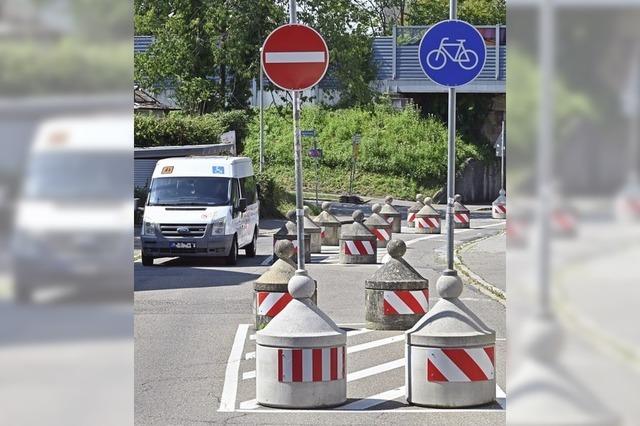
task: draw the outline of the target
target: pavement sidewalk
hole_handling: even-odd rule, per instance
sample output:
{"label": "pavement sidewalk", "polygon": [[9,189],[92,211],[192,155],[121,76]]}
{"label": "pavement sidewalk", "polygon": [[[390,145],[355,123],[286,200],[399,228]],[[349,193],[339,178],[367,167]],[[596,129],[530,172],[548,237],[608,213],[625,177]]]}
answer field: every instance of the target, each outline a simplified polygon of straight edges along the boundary
{"label": "pavement sidewalk", "polygon": [[475,275],[483,281],[498,289],[503,292],[506,292],[506,235],[503,231],[502,233],[497,234],[464,244],[463,246],[459,248],[457,253],[460,263]]}

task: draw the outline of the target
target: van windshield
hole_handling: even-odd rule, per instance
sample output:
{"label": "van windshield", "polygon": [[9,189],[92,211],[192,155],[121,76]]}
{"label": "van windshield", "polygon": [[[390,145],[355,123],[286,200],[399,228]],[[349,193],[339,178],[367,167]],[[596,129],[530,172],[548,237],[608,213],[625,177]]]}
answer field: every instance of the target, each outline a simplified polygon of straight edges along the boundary
{"label": "van windshield", "polygon": [[148,205],[153,206],[166,206],[199,205],[216,206],[229,205],[230,195],[230,178],[214,177],[165,177],[153,179],[150,190]]}

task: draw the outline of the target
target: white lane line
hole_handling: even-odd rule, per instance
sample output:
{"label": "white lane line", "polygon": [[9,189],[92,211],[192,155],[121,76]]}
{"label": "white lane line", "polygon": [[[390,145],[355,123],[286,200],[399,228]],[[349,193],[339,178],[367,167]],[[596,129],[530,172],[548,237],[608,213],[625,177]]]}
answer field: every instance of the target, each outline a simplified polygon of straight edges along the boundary
{"label": "white lane line", "polygon": [[249,337],[250,340],[256,340],[256,336],[255,334],[251,334]]}
{"label": "white lane line", "polygon": [[384,372],[399,368],[404,367],[405,363],[405,359],[401,358],[393,361],[378,365],[351,373],[347,374],[347,382],[350,382],[378,374],[384,373]]}
{"label": "white lane line", "polygon": [[504,409],[506,409],[506,394],[496,383],[496,400],[499,405]]}
{"label": "white lane line", "polygon": [[364,328],[359,328],[361,329],[351,330],[347,331],[347,337],[351,337],[354,336],[371,332],[372,330]]}
{"label": "white lane line", "polygon": [[254,410],[260,407],[257,403],[257,399],[253,399],[241,402],[239,406],[240,410]]}
{"label": "white lane line", "polygon": [[255,352],[247,352],[245,355],[245,360],[255,359],[256,355]]}
{"label": "white lane line", "polygon": [[[357,380],[386,372],[395,369],[399,368],[404,367],[405,363],[405,358],[400,359],[385,363],[351,373],[347,374],[347,382],[351,382]],[[255,379],[256,375],[256,371],[254,370],[243,372],[242,379],[245,380]]]}
{"label": "white lane line", "polygon": [[227,364],[222,394],[218,411],[221,412],[232,412],[235,410],[235,406],[237,391],[239,369],[246,337],[248,330],[250,324],[239,324],[234,340]]}
{"label": "white lane line", "polygon": [[405,385],[400,387],[387,391],[362,399],[353,402],[339,407],[340,410],[345,410],[349,411],[356,410],[365,410],[374,406],[393,400],[405,395]]}
{"label": "white lane line", "polygon": [[404,334],[400,335],[394,336],[391,337],[373,341],[349,347],[347,347],[347,352],[348,354],[362,351],[381,346],[405,340]]}
{"label": "white lane line", "polygon": [[261,262],[261,266],[265,266],[270,265],[273,259],[273,255],[268,256],[266,259]]}
{"label": "white lane line", "polygon": [[351,327],[361,327],[367,324],[362,322],[360,323],[343,323],[337,324],[340,328]]}

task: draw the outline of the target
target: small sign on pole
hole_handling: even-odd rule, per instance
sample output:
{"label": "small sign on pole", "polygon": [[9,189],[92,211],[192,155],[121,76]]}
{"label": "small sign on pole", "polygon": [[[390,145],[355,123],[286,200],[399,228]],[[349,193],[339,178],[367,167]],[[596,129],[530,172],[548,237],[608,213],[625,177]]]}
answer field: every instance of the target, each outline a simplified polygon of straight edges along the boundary
{"label": "small sign on pole", "polygon": [[312,129],[308,130],[302,130],[301,132],[301,136],[304,137],[315,137],[316,135],[315,129]]}

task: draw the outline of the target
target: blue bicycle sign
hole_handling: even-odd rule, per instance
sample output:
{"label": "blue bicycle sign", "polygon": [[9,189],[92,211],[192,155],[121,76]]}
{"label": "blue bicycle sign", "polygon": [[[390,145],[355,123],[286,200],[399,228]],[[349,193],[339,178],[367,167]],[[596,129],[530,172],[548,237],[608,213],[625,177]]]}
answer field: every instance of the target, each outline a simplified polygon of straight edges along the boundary
{"label": "blue bicycle sign", "polygon": [[450,87],[454,87],[466,84],[474,80],[481,72],[485,62],[486,54],[486,47],[483,39],[478,30],[466,22],[457,20],[440,21],[433,26],[424,34],[419,47],[419,58],[422,69],[428,77],[438,84]]}

